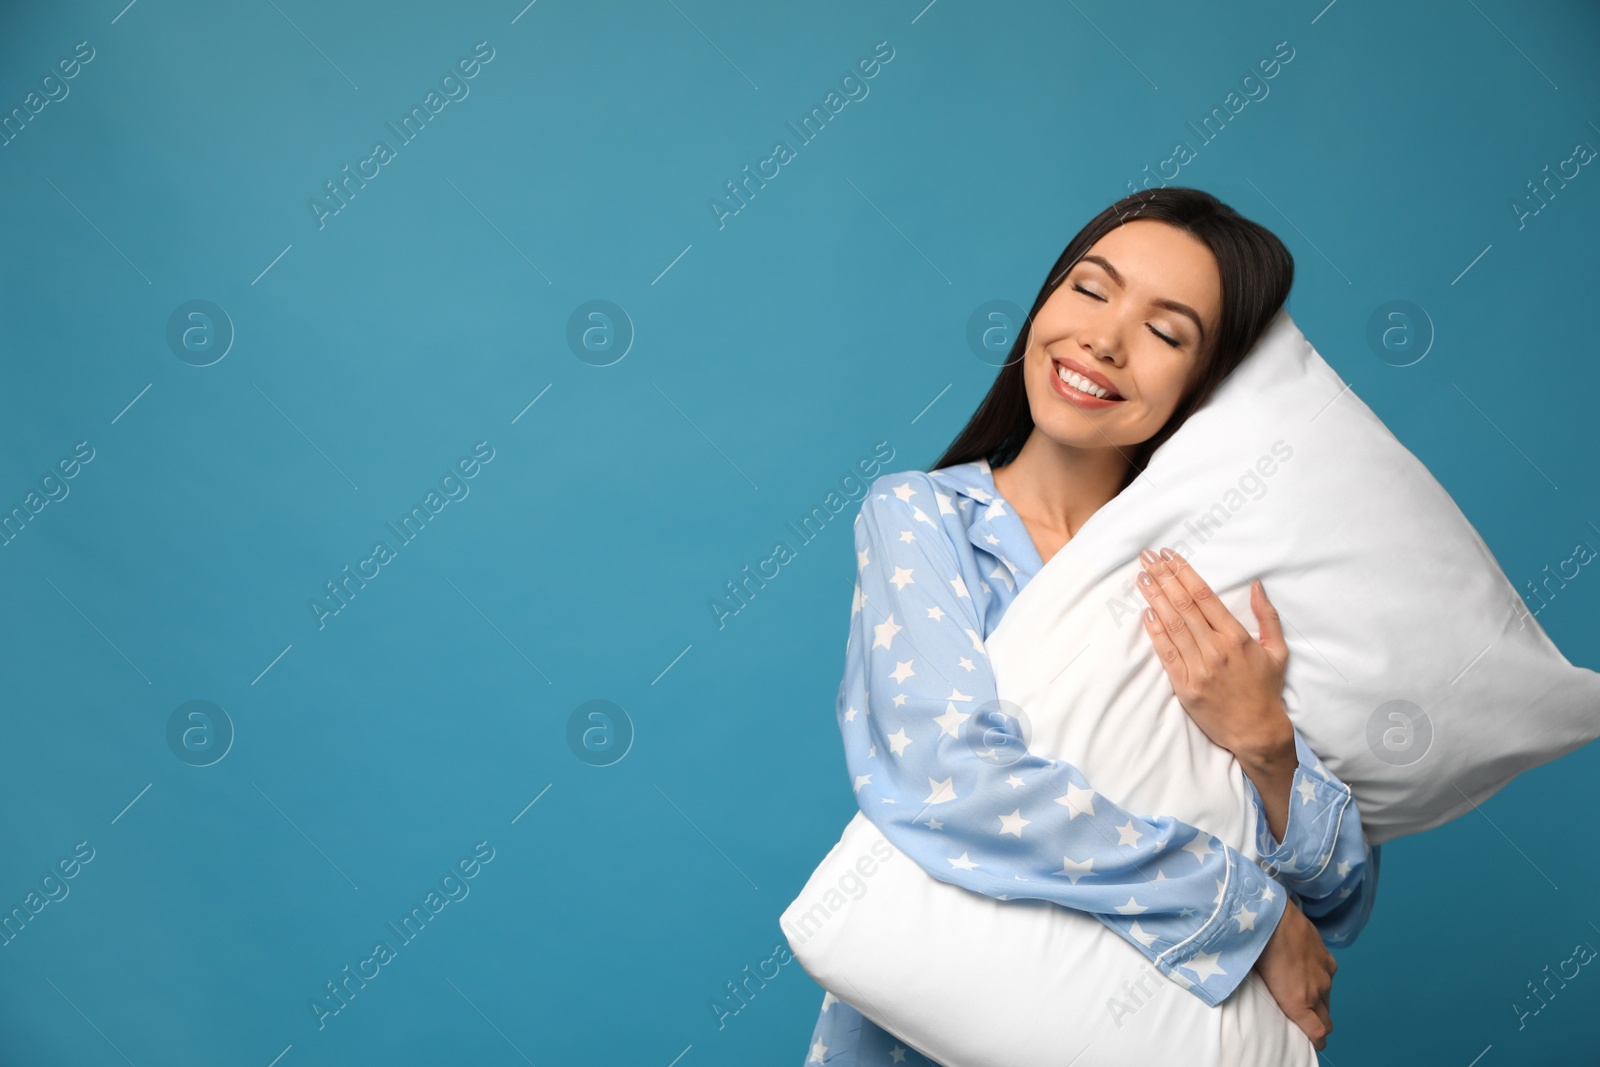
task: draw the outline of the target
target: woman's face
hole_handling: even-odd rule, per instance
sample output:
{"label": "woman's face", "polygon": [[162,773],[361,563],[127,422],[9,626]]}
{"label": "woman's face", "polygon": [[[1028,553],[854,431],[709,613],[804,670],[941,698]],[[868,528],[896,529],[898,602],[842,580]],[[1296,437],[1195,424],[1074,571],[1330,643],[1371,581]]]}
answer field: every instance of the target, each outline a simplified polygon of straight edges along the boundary
{"label": "woman's face", "polygon": [[[1061,445],[1083,448],[1131,447],[1152,438],[1172,415],[1217,335],[1222,301],[1221,279],[1214,257],[1204,244],[1168,223],[1137,218],[1108,232],[1071,269],[1035,317],[1024,361],[1024,381],[1035,426]],[[1063,371],[1081,374],[1108,391],[1104,398],[1086,393],[1060,379]]]}

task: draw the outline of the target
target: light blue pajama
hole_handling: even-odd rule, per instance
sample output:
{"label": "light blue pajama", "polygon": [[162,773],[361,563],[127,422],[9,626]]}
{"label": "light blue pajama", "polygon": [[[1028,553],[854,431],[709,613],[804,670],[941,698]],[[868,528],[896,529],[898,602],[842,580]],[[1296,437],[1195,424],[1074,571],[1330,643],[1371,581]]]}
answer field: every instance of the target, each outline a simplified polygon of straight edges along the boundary
{"label": "light blue pajama", "polygon": [[[1076,766],[1026,751],[1011,720],[985,718],[979,710],[997,697],[990,665],[981,646],[1025,583],[1044,565],[1025,527],[996,489],[988,462],[979,460],[928,473],[914,471],[878,477],[864,498],[854,528],[858,575],[837,712],[849,772],[861,811],[900,849],[937,878],[1001,899],[1043,899],[1093,915],[1150,959],[1159,971],[1211,1006],[1227,998],[1245,978],[1278,923],[1290,893],[1333,948],[1351,944],[1371,914],[1380,859],[1378,847],[1367,845],[1352,792],[1322,764],[1296,729],[1297,766],[1284,841],[1274,839],[1263,815],[1257,823],[1257,862],[1198,828],[1167,816],[1143,817],[1095,790]],[[805,1062],[839,1066],[933,1063],[828,993]]]}

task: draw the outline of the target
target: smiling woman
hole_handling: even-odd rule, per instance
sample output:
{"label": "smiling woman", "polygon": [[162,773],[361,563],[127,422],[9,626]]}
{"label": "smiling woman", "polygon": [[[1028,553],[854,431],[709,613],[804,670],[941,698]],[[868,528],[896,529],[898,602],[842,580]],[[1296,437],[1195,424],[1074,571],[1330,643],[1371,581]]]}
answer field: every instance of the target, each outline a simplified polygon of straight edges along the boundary
{"label": "smiling woman", "polygon": [[[860,812],[876,831],[933,878],[997,900],[1049,901],[1084,917],[1051,958],[1088,984],[1065,1006],[1084,1041],[1098,1042],[1091,986],[1115,983],[1124,965],[1146,964],[1187,993],[1161,997],[1136,1029],[1111,1020],[1124,1042],[1183,1045],[1186,1063],[1311,1067],[1332,1026],[1328,1003],[1335,963],[1323,941],[1350,945],[1370,914],[1378,866],[1350,789],[1331,774],[1292,725],[1283,698],[1287,646],[1264,589],[1251,591],[1262,637],[1255,641],[1179,554],[1146,554],[1144,627],[1184,713],[1166,748],[1129,721],[1106,726],[1100,737],[1143,736],[1140,752],[1177,791],[1168,811],[1237,784],[1228,811],[1253,827],[1257,853],[1200,827],[1210,819],[1146,813],[1094,788],[1116,779],[1082,743],[1084,766],[1033,752],[1025,725],[1015,746],[974,730],[1002,691],[989,644],[1009,607],[1045,565],[1097,511],[1141,476],[1151,457],[1241,363],[1282,307],[1293,282],[1293,259],[1275,235],[1198,189],[1164,188],[1126,198],[1103,211],[1074,237],[1053,266],[1002,369],[975,414],[931,471],[887,474],[869,491],[856,524],[858,579],[837,716]],[[794,947],[804,966],[837,975],[813,1034],[807,1062],[934,1064],[1010,1063],[1007,1030],[935,1015],[892,1014],[879,1003],[950,963],[899,951],[889,969],[803,941]],[[1079,1067],[1137,1062],[1108,1037]],[[1271,996],[1259,999],[1239,988],[1254,971]],[[1002,968],[1017,962],[985,940],[988,961]],[[905,1020],[907,1047],[878,1017]],[[873,994],[852,996],[852,971]]]}

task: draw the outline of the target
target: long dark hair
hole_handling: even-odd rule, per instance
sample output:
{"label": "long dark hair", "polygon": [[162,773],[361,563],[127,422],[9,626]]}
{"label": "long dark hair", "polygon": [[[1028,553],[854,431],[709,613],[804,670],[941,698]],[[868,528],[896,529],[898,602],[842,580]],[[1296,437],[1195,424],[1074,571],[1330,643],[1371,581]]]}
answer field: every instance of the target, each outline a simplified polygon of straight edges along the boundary
{"label": "long dark hair", "polygon": [[1208,246],[1217,262],[1221,278],[1222,302],[1219,331],[1193,382],[1172,415],[1156,434],[1135,448],[1121,488],[1126,488],[1144,469],[1152,453],[1208,400],[1223,380],[1242,362],[1287,298],[1293,283],[1294,265],[1291,253],[1271,231],[1239,214],[1210,194],[1195,188],[1170,186],[1141,191],[1115,202],[1090,221],[1068,243],[1046,278],[996,380],[969,421],[931,470],[985,458],[996,468],[1014,459],[1034,428],[1024,383],[1024,360],[1035,316],[1064,279],[1072,266],[1111,230],[1138,217],[1172,224]]}

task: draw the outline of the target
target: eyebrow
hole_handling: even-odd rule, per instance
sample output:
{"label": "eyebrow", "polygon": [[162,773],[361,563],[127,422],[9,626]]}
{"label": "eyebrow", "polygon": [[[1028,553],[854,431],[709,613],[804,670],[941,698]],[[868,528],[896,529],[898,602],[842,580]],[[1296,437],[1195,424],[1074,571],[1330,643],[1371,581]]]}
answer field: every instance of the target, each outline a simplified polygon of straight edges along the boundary
{"label": "eyebrow", "polygon": [[[1191,307],[1178,301],[1160,297],[1152,299],[1151,303],[1191,318],[1199,330],[1201,343],[1205,341],[1205,328],[1199,316]],[[1111,278],[1121,287],[1126,287],[1125,281],[1121,274],[1108,260],[1097,254],[1086,254],[1080,258],[1080,262],[1092,262],[1102,267]]]}

